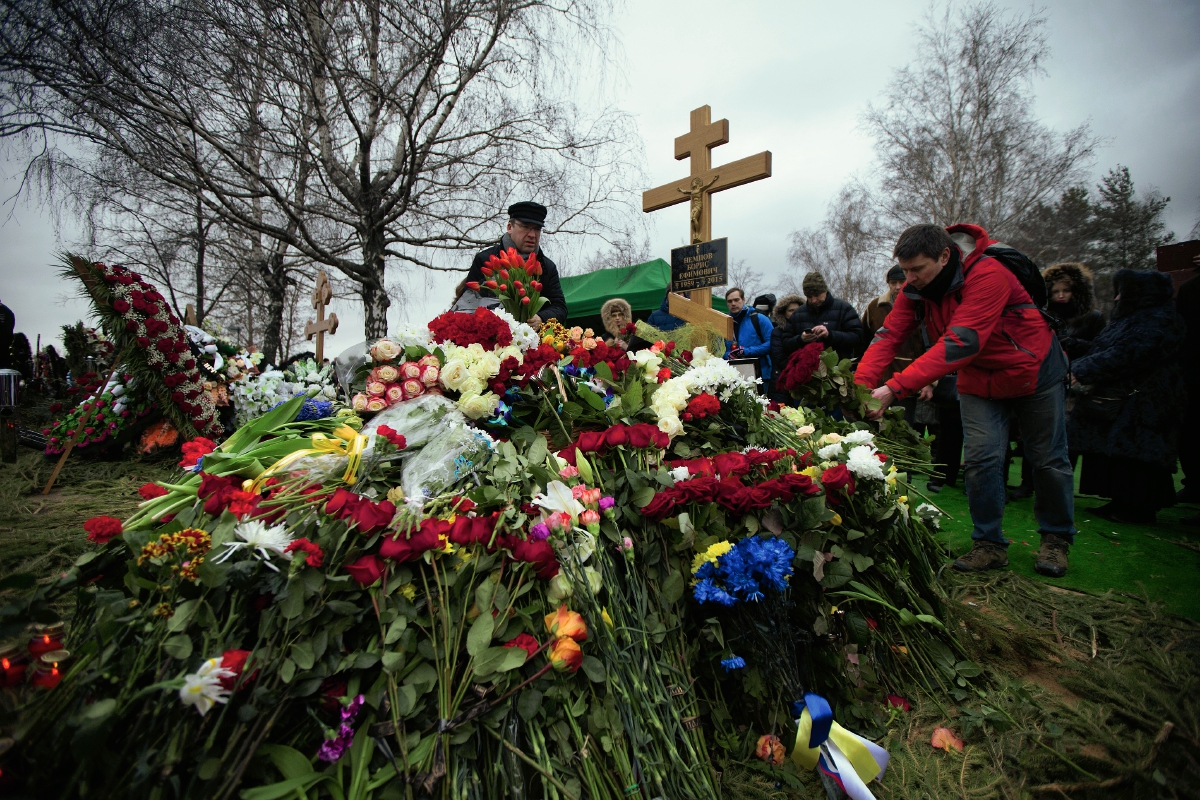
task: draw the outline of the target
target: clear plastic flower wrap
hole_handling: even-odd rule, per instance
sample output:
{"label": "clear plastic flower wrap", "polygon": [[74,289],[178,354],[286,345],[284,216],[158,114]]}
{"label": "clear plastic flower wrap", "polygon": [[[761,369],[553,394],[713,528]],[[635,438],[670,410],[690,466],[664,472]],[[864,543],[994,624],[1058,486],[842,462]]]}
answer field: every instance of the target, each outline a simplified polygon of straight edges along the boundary
{"label": "clear plastic flower wrap", "polygon": [[451,422],[448,414],[435,427],[434,435],[428,438],[426,446],[403,460],[401,486],[407,498],[426,498],[440,495],[470,475],[490,459],[495,442],[485,433],[463,422]]}

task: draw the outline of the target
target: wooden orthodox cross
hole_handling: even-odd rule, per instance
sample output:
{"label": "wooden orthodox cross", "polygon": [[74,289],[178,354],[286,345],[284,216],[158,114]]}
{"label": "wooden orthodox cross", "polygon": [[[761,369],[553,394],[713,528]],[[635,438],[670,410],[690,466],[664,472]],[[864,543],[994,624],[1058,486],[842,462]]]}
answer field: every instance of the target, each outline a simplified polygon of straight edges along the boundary
{"label": "wooden orthodox cross", "polygon": [[[677,181],[643,192],[643,211],[647,213],[684,202],[690,202],[690,244],[711,240],[711,194],[771,176],[771,153],[767,151],[715,168],[711,166],[711,148],[727,143],[729,139],[728,121],[724,119],[711,123],[711,108],[706,105],[691,111],[689,132],[675,139],[675,159],[690,158],[690,176]],[[734,339],[732,318],[712,309],[711,288],[692,290],[688,297],[672,292],[669,299],[670,313],[688,322],[712,327],[727,340]]]}
{"label": "wooden orthodox cross", "polygon": [[319,270],[312,298],[312,306],[317,312],[317,320],[308,322],[305,327],[306,338],[310,341],[316,336],[315,359],[319,366],[323,359],[324,337],[326,333],[331,335],[335,334],[338,326],[338,318],[333,312],[326,319],[325,310],[333,295],[332,290],[324,270]]}

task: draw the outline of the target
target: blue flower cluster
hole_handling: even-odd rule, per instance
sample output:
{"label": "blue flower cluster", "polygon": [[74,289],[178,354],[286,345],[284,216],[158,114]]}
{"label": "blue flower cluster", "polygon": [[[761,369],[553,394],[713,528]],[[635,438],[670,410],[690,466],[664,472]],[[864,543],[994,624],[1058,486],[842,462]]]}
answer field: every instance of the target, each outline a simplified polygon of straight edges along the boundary
{"label": "blue flower cluster", "polygon": [[735,655],[730,658],[721,660],[721,665],[725,670],[728,673],[736,669],[744,668],[746,665],[744,658]]}
{"label": "blue flower cluster", "polygon": [[332,415],[333,411],[333,402],[329,401],[315,400],[311,399],[305,401],[297,415],[296,421],[311,421],[326,418]]}
{"label": "blue flower cluster", "polygon": [[752,536],[738,542],[733,548],[719,557],[715,565],[710,561],[703,564],[695,574],[698,582],[693,589],[694,598],[701,603],[712,602],[728,607],[740,602],[756,602],[764,599],[763,589],[768,587],[781,591],[787,587],[787,580],[793,572],[794,551],[783,539]]}

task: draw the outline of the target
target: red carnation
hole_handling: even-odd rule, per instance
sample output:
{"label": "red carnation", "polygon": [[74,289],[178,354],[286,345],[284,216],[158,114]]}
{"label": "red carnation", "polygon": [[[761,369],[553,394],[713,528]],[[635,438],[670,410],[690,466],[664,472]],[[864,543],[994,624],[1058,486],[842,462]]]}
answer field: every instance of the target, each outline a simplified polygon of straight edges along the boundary
{"label": "red carnation", "polygon": [[701,393],[689,401],[686,408],[695,418],[700,419],[712,414],[718,413],[721,407],[720,401],[713,395],[706,393]]}
{"label": "red carnation", "polygon": [[302,537],[295,540],[285,548],[284,552],[287,553],[295,552],[299,554],[297,557],[302,558],[307,565],[314,568],[322,566],[324,554],[320,547],[305,537]]}
{"label": "red carnation", "polygon": [[100,545],[104,545],[114,538],[122,534],[123,528],[121,521],[116,518],[108,516],[97,516],[86,521],[83,526],[89,540]]}
{"label": "red carnation", "polygon": [[508,648],[515,647],[520,648],[526,651],[529,657],[533,657],[540,648],[540,645],[536,638],[527,633],[520,633],[502,646]]}
{"label": "red carnation", "polygon": [[390,443],[395,446],[400,450],[404,450],[407,444],[406,439],[403,435],[398,433],[390,427],[385,425],[381,425],[376,429],[376,434],[385,438]]}
{"label": "red carnation", "polygon": [[153,483],[147,483],[140,487],[138,491],[140,496],[145,500],[150,500],[159,497],[164,496],[168,494],[168,490]]}
{"label": "red carnation", "polygon": [[215,450],[216,443],[204,437],[197,437],[182,445],[183,459],[179,462],[179,466],[185,469],[190,469],[196,466],[200,461],[203,456]]}

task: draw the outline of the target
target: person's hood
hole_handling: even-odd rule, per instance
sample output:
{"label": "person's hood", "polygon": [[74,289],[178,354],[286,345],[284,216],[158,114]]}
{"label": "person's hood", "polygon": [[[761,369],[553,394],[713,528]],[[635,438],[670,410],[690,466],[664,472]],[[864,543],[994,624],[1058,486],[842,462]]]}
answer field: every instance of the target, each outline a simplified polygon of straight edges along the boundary
{"label": "person's hood", "polygon": [[1170,303],[1174,290],[1172,279],[1168,274],[1150,270],[1121,269],[1113,277],[1114,296],[1120,295],[1112,314],[1114,320]]}
{"label": "person's hood", "polygon": [[600,313],[602,323],[606,331],[614,337],[618,337],[623,335],[622,329],[615,324],[614,315],[617,310],[623,313],[626,323],[633,321],[631,305],[622,298],[612,298],[603,303]]}
{"label": "person's hood", "polygon": [[784,315],[784,309],[793,302],[803,305],[805,300],[801,294],[788,294],[778,300],[774,309],[771,314],[771,321],[774,327],[779,328],[783,326],[788,320]]}
{"label": "person's hood", "polygon": [[1049,298],[1053,285],[1065,280],[1069,283],[1078,316],[1086,314],[1093,310],[1095,306],[1094,283],[1094,275],[1086,265],[1079,263],[1058,263],[1047,268],[1042,272]]}

